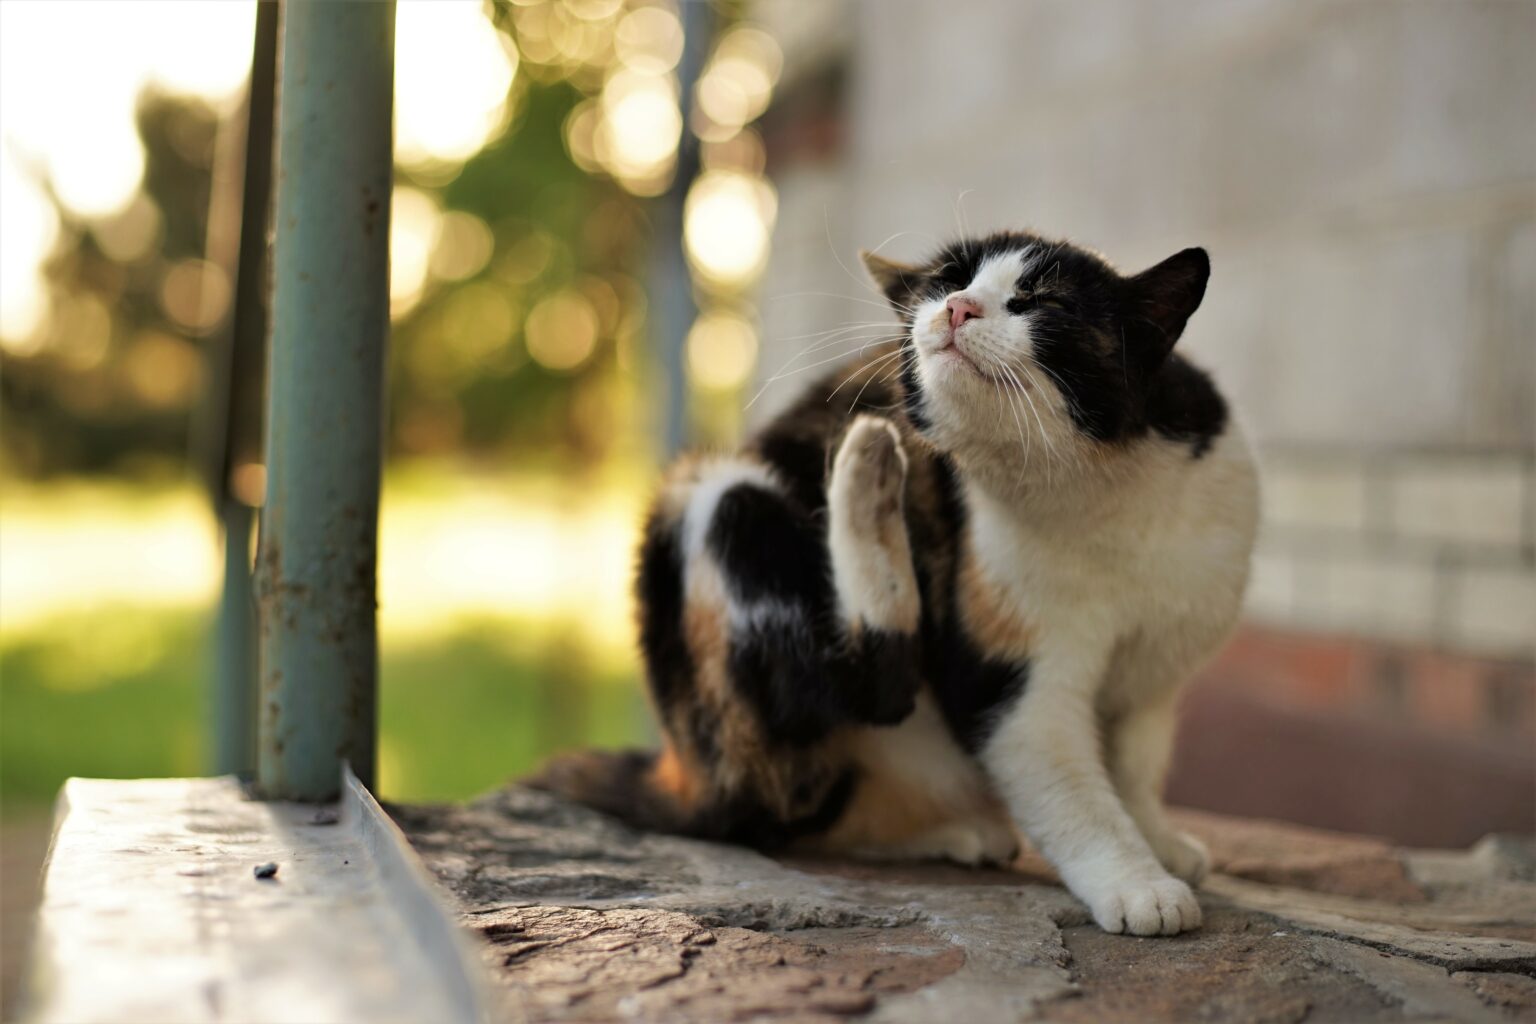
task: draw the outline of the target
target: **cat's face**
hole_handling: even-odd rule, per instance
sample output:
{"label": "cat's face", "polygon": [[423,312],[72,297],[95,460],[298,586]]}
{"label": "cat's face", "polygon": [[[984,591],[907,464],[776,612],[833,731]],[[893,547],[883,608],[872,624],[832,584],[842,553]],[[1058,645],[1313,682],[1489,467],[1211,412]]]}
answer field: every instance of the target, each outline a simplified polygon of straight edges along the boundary
{"label": "cat's face", "polygon": [[905,265],[865,253],[865,263],[910,331],[903,379],[908,411],[914,426],[943,449],[984,451],[994,447],[1000,456],[1044,459],[1091,445],[1115,444],[1146,433],[1145,403],[1149,386],[1203,295],[1210,265],[1203,249],[1187,249],[1139,275],[1124,278],[1099,257],[1076,247],[1022,233],[1006,233],[952,244],[921,265]]}

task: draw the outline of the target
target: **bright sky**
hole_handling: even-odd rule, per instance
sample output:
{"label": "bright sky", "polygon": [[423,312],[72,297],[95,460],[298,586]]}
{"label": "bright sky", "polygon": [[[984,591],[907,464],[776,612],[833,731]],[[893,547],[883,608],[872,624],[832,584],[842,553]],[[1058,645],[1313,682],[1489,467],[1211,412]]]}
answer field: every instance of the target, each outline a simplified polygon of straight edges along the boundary
{"label": "bright sky", "polygon": [[[133,124],[135,103],[146,85],[204,99],[223,111],[236,105],[249,69],[256,5],[248,0],[72,0],[5,0],[0,3],[0,224],[0,336],[13,340],[33,332],[47,310],[39,267],[57,236],[58,224],[38,179],[49,181],[66,207],[85,217],[105,217],[123,209],[133,199],[142,178],[144,154]],[[461,163],[506,125],[506,95],[517,66],[517,56],[485,17],[480,0],[407,0],[398,6],[396,67],[397,153],[405,163]]]}

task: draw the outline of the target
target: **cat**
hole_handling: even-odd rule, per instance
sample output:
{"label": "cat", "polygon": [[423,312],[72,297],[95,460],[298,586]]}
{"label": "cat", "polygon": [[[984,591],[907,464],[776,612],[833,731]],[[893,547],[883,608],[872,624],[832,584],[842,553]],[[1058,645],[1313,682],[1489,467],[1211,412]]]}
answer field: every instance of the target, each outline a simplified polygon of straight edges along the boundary
{"label": "cat", "polygon": [[1210,265],[1204,249],[1188,248],[1136,275],[1123,276],[1089,250],[1021,231],[951,243],[921,263],[902,263],[864,252],[864,263],[900,322],[900,334],[817,383],[730,456],[682,458],[667,475],[645,524],[637,581],[641,651],[665,743],[659,752],[591,753],[556,759],[534,783],[604,809],[640,826],[761,846],[885,858],[947,858],[969,864],[1010,862],[1027,835],[1105,931],[1167,936],[1199,926],[1202,912],[1193,891],[1210,863],[1202,844],[1170,824],[1161,802],[1180,686],[1222,643],[1239,614],[1257,523],[1257,475],[1247,444],[1210,377],[1172,349],[1204,296]]}

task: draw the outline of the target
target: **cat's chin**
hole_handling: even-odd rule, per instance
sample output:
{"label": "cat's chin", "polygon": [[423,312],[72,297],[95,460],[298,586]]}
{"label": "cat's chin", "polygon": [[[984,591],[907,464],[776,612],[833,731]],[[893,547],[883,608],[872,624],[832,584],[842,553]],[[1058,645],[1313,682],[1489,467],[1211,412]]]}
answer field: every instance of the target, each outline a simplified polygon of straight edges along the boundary
{"label": "cat's chin", "polygon": [[934,353],[932,358],[937,366],[955,370],[979,378],[985,376],[981,370],[971,358],[952,343],[946,347]]}
{"label": "cat's chin", "polygon": [[952,343],[926,355],[929,386],[960,385],[982,385],[990,382],[990,376],[965,352]]}

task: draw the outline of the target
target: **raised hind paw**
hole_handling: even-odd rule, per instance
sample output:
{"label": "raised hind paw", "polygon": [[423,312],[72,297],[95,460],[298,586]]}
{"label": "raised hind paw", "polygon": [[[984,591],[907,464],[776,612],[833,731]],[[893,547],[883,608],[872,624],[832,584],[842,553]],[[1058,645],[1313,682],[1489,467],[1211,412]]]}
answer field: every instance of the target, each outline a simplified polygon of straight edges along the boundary
{"label": "raised hind paw", "polygon": [[872,524],[882,518],[900,515],[907,463],[898,430],[887,418],[864,414],[855,418],[847,431],[834,460],[830,500],[856,521]]}
{"label": "raised hind paw", "polygon": [[872,628],[909,635],[917,629],[919,601],[904,513],[904,496],[907,462],[898,431],[889,420],[863,414],[852,422],[834,459],[828,491],[829,543],[834,581],[842,614],[852,629]]}
{"label": "raised hind paw", "polygon": [[1144,936],[1159,935],[1173,935],[1199,927],[1202,918],[1199,904],[1193,892],[1185,882],[1171,877],[1108,883],[1090,894],[1082,896],[1097,924],[1106,932]]}

